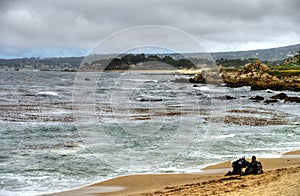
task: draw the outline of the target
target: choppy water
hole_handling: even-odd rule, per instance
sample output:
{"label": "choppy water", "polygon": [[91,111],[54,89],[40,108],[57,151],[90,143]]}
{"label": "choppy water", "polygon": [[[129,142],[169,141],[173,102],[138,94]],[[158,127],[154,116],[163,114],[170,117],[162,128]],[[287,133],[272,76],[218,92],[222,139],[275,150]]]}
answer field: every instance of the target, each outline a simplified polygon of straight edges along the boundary
{"label": "choppy water", "polygon": [[[211,85],[194,86],[189,83],[176,83],[175,78],[182,77],[173,74],[135,73],[84,73],[44,72],[23,71],[17,72],[0,71],[0,78],[0,191],[0,195],[34,195],[71,189],[117,176],[138,173],[177,172],[195,172],[205,165],[231,159],[241,155],[277,156],[281,153],[300,148],[300,104],[282,102],[271,104],[250,101],[249,98],[258,95],[268,98],[278,93],[266,90],[252,92],[248,87],[236,88],[228,88]],[[215,99],[225,94],[237,98],[232,100]],[[287,95],[300,96],[300,93],[285,91]]]}

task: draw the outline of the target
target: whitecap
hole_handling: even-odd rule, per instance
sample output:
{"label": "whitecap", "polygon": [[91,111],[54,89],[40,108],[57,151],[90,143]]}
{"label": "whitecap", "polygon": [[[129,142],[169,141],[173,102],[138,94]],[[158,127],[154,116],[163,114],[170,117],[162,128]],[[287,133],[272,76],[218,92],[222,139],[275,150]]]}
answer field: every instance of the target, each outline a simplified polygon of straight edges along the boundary
{"label": "whitecap", "polygon": [[231,138],[235,137],[235,134],[230,134],[226,135],[220,135],[219,134],[218,139],[227,138]]}
{"label": "whitecap", "polygon": [[41,92],[37,93],[37,95],[44,96],[58,96],[58,93],[50,91],[43,91],[45,92]]}
{"label": "whitecap", "polygon": [[196,87],[194,88],[203,92],[216,93],[223,93],[223,95],[226,91],[227,90],[223,87],[219,88],[221,87],[211,86],[198,86],[200,87]]}
{"label": "whitecap", "polygon": [[235,137],[235,134],[229,134],[225,135],[215,135],[204,137],[207,139],[218,139],[231,138]]}

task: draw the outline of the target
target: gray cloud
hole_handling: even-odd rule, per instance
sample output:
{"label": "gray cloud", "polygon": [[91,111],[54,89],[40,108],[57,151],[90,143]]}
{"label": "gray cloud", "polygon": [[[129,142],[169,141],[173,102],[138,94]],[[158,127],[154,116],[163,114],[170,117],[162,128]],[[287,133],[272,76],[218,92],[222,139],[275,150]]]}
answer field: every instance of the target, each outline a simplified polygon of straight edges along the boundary
{"label": "gray cloud", "polygon": [[0,33],[1,38],[0,45],[0,53],[30,50],[46,48],[71,49],[89,49],[106,36],[122,29],[140,25],[163,25],[177,28],[193,36],[201,43],[211,50],[233,50],[258,48],[299,43],[300,39],[300,16],[299,12],[300,2],[296,0],[253,0],[249,1],[231,0],[209,0],[205,1],[193,0],[188,1],[172,0],[159,1],[155,0],[150,1],[130,0],[126,1],[120,0],[108,1],[110,0],[68,1],[51,0],[45,1],[25,0],[23,1],[0,1],[0,9],[1,13],[0,22],[1,26]]}

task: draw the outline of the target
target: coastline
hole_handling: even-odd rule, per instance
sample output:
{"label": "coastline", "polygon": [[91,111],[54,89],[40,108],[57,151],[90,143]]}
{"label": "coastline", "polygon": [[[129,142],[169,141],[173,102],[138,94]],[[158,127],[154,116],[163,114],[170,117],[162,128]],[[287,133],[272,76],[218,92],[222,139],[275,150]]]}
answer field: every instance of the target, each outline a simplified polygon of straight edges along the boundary
{"label": "coastline", "polygon": [[199,168],[199,173],[193,174],[139,174],[119,177],[93,184],[89,186],[74,190],[51,194],[49,195],[57,196],[80,195],[107,195],[111,196],[118,195],[166,195],[201,194],[212,195],[216,194],[233,195],[237,193],[249,194],[254,193],[262,195],[266,195],[270,193],[275,194],[295,195],[300,192],[300,150],[285,153],[279,158],[258,158],[258,160],[262,162],[264,173],[260,175],[236,176],[224,176],[227,170],[231,170],[231,165],[230,161],[223,162],[202,168],[203,173]]}
{"label": "coastline", "polygon": [[[200,73],[201,73],[202,69],[189,69],[184,68],[180,69],[168,69],[170,70],[164,69],[148,69],[150,70],[144,69],[138,69],[120,70],[108,70],[104,72],[121,73],[125,72],[134,73],[144,73],[153,74],[170,75],[168,74],[177,75],[182,75],[182,76],[186,75],[190,76],[191,75],[196,75]],[[104,71],[99,71],[102,72]]]}

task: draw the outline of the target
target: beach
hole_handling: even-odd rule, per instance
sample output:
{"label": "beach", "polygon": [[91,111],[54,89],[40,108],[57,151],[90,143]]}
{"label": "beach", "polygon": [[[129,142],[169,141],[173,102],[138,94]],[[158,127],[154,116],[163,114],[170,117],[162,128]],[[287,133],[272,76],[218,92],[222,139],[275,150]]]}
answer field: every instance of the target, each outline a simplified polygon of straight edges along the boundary
{"label": "beach", "polygon": [[244,195],[300,195],[300,150],[286,153],[279,158],[257,158],[263,164],[263,174],[242,176],[237,175],[229,176],[224,176],[227,170],[231,170],[231,165],[230,161],[217,164],[206,167],[201,170],[199,168],[199,173],[191,174],[143,174],[118,177],[75,190],[53,194],[53,196],[84,195],[107,195],[111,196],[116,195],[237,195],[235,194]]}
{"label": "beach", "polygon": [[[1,172],[0,195],[43,195],[79,189],[73,192],[64,192],[70,195],[87,195],[91,193],[114,195],[135,195],[171,192],[182,194],[174,190],[184,185],[190,190],[189,184],[206,183],[205,188],[217,191],[208,185],[210,181],[224,178],[224,174],[231,169],[230,161],[238,157],[246,156],[248,160],[255,154],[263,163],[265,173],[270,169],[289,168],[291,163],[297,165],[289,155],[283,155],[291,161],[276,160],[277,166],[262,158],[277,158],[286,152],[299,149],[300,144],[299,103],[280,101],[268,104],[263,101],[252,101],[252,97],[260,96],[269,101],[280,92],[269,90],[252,91],[249,87],[231,88],[216,85],[194,84],[180,82],[180,78],[189,78],[183,75],[130,72],[123,73],[103,72],[98,79],[96,88],[81,86],[88,91],[72,93],[74,81],[76,74],[72,72],[1,71],[1,76],[0,125],[1,148]],[[299,92],[281,91],[289,97],[299,97]],[[89,82],[90,74],[83,75],[84,81]],[[216,165],[215,168],[202,169],[209,165]],[[225,162],[222,166],[217,163]],[[86,94],[90,95],[87,101]]]}

